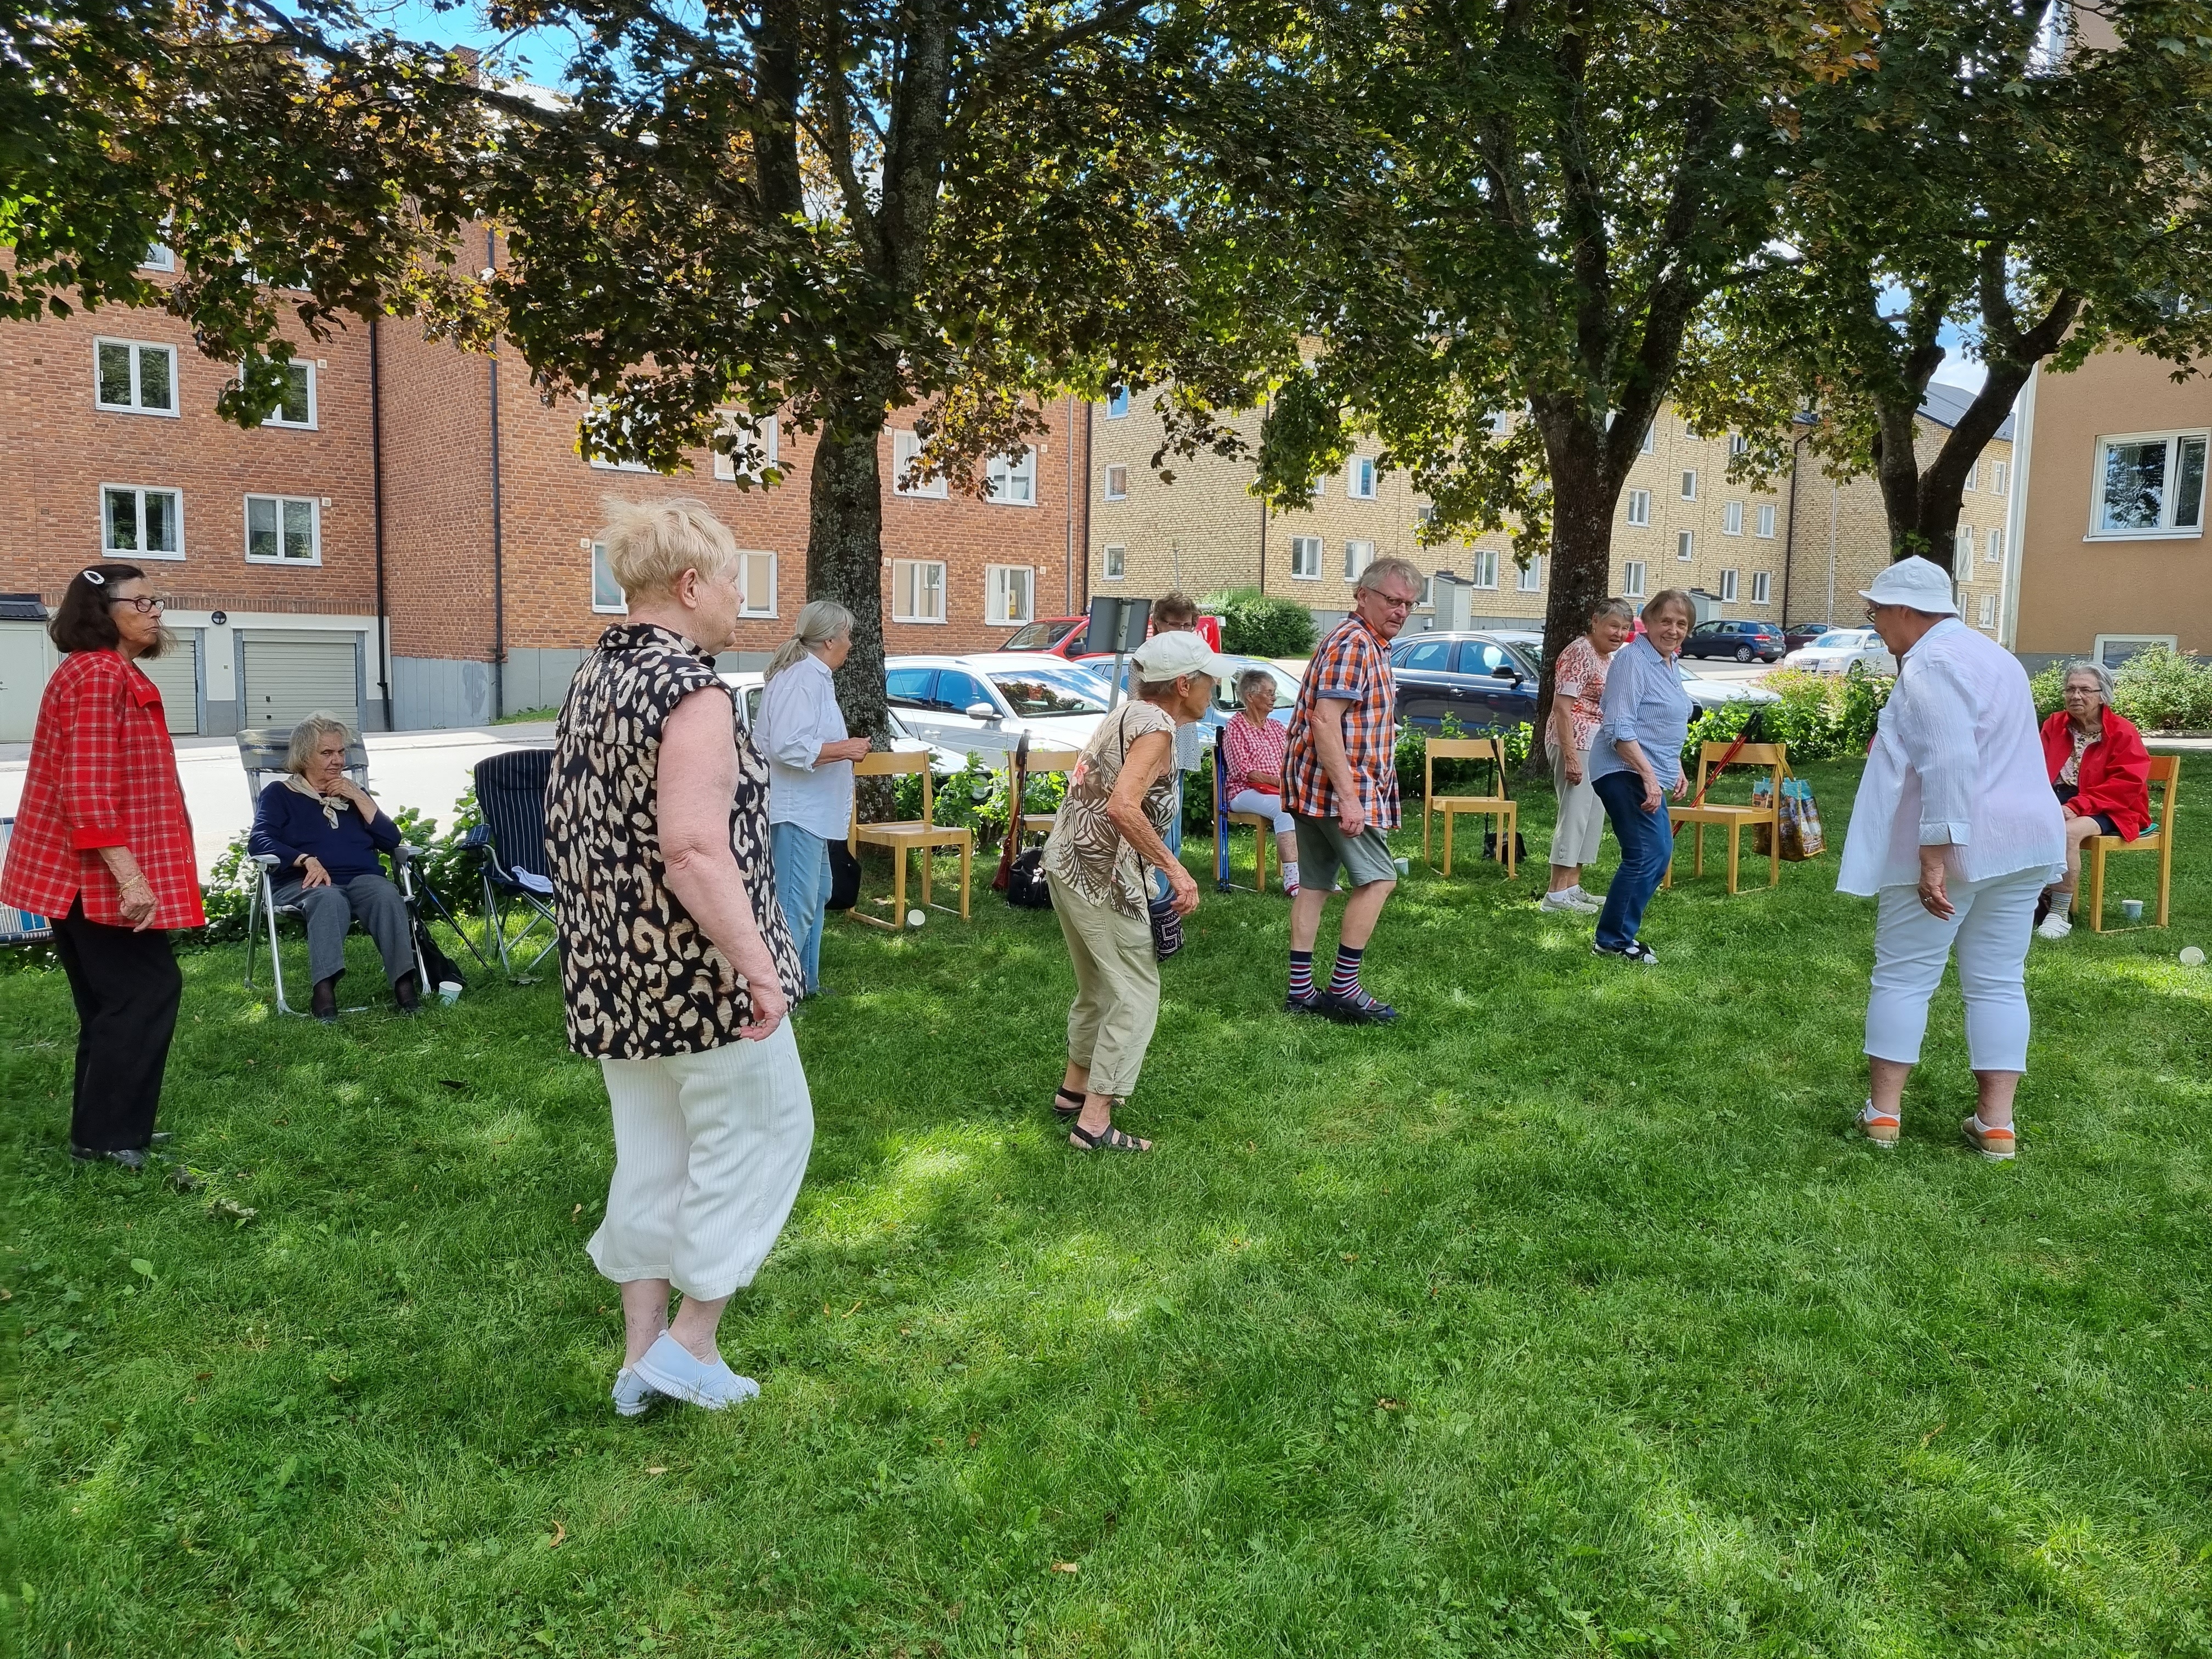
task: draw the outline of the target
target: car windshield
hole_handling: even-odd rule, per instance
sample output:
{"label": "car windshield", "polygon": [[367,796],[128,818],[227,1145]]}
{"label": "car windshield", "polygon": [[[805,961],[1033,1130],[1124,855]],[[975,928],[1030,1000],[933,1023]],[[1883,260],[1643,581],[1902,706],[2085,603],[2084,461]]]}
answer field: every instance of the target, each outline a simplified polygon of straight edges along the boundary
{"label": "car windshield", "polygon": [[1077,624],[1070,621],[1035,622],[1023,628],[1007,641],[1002,648],[1010,651],[1048,651],[1059,643]]}
{"label": "car windshield", "polygon": [[1229,659],[1231,672],[1216,686],[1213,701],[1215,707],[1224,711],[1231,711],[1242,706],[1237,694],[1237,684],[1243,674],[1252,668],[1264,669],[1270,676],[1275,686],[1277,708],[1287,708],[1297,698],[1299,683],[1285,672],[1268,663]]}
{"label": "car windshield", "polygon": [[1104,714],[1107,707],[1104,684],[1097,676],[1072,666],[1066,669],[1038,668],[995,672],[990,678],[1018,717],[1031,718]]}
{"label": "car windshield", "polygon": [[1815,642],[1817,648],[1854,648],[1865,643],[1867,636],[1863,630],[1838,629],[1823,634]]}

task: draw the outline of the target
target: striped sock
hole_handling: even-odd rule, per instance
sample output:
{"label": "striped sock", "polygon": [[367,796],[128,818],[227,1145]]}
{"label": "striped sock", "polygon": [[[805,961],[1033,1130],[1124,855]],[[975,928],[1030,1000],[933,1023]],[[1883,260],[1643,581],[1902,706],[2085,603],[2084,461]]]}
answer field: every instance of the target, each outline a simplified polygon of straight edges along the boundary
{"label": "striped sock", "polygon": [[1364,951],[1340,945],[1329,988],[1331,995],[1358,1001],[1364,1000],[1358,975],[1360,963]]}
{"label": "striped sock", "polygon": [[1314,995],[1312,976],[1313,951],[1301,951],[1293,950],[1290,954],[1290,972],[1288,994],[1291,999],[1304,1000]]}

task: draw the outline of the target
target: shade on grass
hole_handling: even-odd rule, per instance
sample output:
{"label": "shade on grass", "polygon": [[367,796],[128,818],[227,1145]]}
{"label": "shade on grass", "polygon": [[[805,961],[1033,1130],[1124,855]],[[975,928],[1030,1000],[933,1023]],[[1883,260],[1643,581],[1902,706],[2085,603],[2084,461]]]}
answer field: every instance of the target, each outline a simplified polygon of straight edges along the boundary
{"label": "shade on grass", "polygon": [[[1209,892],[1175,962],[1151,1067],[1122,1121],[1161,1143],[1150,1158],[1070,1154],[1048,1115],[1070,979],[1054,918],[983,901],[905,939],[833,926],[824,975],[842,992],[799,1023],[818,1118],[814,1163],[785,1239],[725,1323],[726,1351],[766,1392],[742,1411],[611,1416],[619,1318],[581,1249],[603,1202],[611,1152],[597,1070],[562,1050],[556,987],[485,988],[417,1021],[280,1022],[238,988],[234,951],[194,956],[164,1115],[205,1189],[70,1165],[59,1149],[72,1024],[58,974],[0,978],[6,1317],[19,1344],[1,1616],[21,1650],[44,1655],[2085,1654],[2212,1652],[2206,1081],[2212,978],[2174,963],[2181,944],[2211,942],[2212,866],[2184,823],[2173,929],[2035,946],[2029,981],[2038,1023],[2017,1166],[1984,1166],[1957,1146],[1972,1093],[1948,984],[1895,1154],[1851,1136],[1871,906],[1832,895],[1833,854],[1734,901],[1711,878],[1659,896],[1645,932],[1662,959],[1653,972],[1590,957],[1588,922],[1536,913],[1540,863],[1509,887],[1493,865],[1404,884],[1369,955],[1368,982],[1407,1014],[1395,1030],[1346,1030],[1282,1017],[1283,902]],[[1813,770],[1838,846],[1852,769]],[[2146,891],[2146,859],[2115,864],[2123,892]],[[1539,856],[1547,797],[1526,803]]]}

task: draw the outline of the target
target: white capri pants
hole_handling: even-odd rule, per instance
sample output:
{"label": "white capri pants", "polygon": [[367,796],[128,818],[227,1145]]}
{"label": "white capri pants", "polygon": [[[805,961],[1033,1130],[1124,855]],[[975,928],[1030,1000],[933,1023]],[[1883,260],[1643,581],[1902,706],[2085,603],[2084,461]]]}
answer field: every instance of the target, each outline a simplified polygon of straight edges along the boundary
{"label": "white capri pants", "polygon": [[1291,833],[1294,827],[1292,817],[1283,808],[1280,796],[1247,788],[1231,798],[1227,805],[1230,811],[1273,817],[1273,829],[1276,834]]}
{"label": "white capri pants", "polygon": [[1866,1018],[1864,1051],[1870,1057],[1908,1064],[1918,1062],[1930,1000],[1942,977],[1946,960],[1955,950],[1971,1068],[1976,1071],[2025,1072],[2030,1025],[2023,976],[2036,901],[2048,872],[2040,866],[1977,882],[1946,881],[1954,914],[1949,921],[1938,920],[1921,903],[1916,886],[1884,887],[1879,894],[1871,989]]}
{"label": "white capri pants", "polygon": [[616,1159],[605,1218],[586,1248],[600,1273],[617,1283],[665,1278],[686,1296],[711,1301],[750,1284],[793,1206],[811,1150],[813,1125],[810,1093],[788,1020],[762,1042],[733,1041],[715,1048],[651,1060],[601,1060],[611,1109]]}
{"label": "white capri pants", "polygon": [[1594,863],[1599,852],[1601,834],[1607,821],[1604,805],[1597,796],[1588,775],[1589,750],[1586,748],[1578,752],[1583,775],[1580,782],[1570,784],[1566,778],[1565,754],[1554,746],[1553,765],[1558,812],[1547,861],[1556,866],[1579,867]]}

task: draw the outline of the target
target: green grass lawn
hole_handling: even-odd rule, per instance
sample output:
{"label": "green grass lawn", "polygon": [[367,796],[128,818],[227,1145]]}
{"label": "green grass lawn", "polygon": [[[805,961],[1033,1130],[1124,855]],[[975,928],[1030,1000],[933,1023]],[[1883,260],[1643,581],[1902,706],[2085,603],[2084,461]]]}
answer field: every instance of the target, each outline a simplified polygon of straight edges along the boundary
{"label": "green grass lawn", "polygon": [[[2212,1654],[2212,1332],[2206,1321],[2212,975],[2175,963],[2181,945],[2212,941],[2212,858],[2185,841],[2172,930],[2036,945],[2030,971],[2037,1030],[2016,1166],[1985,1166],[1958,1145],[1971,1098],[1955,990],[1946,986],[1894,1155],[1852,1136],[1872,907],[1834,896],[1831,855],[1733,901],[1712,878],[1660,896],[1647,923],[1656,972],[1592,958],[1589,924],[1535,912],[1541,865],[1509,886],[1493,865],[1406,882],[1378,931],[1368,982],[1406,1012],[1398,1029],[1347,1030],[1283,1017],[1284,902],[1208,891],[1178,959],[1130,1129],[1159,1139],[1149,1158],[1071,1154],[1048,1115],[1071,982],[1054,918],[979,902],[903,939],[833,925],[824,971],[841,993],[799,1022],[819,1127],[810,1174],[783,1241],[724,1323],[725,1352],[765,1388],[744,1409],[616,1420],[605,1395],[621,1348],[615,1295],[585,1258],[611,1160],[599,1073],[562,1048],[556,985],[484,988],[416,1021],[280,1022],[238,986],[236,951],[194,955],[163,1115],[204,1189],[70,1164],[62,1148],[73,1023],[58,972],[0,977],[4,1316],[17,1365],[0,1538],[4,1626],[21,1651],[43,1655],[1868,1655]],[[1854,768],[1812,769],[1838,848]],[[2146,892],[2150,860],[2127,860],[2121,891]]]}

